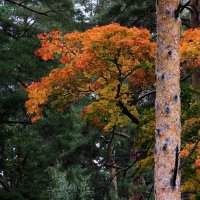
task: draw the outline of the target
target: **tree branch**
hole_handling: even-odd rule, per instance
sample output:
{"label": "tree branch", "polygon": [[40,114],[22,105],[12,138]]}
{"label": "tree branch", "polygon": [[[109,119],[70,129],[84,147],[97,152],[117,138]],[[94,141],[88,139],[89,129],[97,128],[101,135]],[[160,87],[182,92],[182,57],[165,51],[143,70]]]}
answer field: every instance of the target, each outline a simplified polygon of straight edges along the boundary
{"label": "tree branch", "polygon": [[129,116],[129,120],[130,118],[132,122],[136,124],[139,124],[139,120],[134,116],[130,113],[130,112],[121,101],[118,101],[116,104],[121,110],[123,114],[127,116],[128,118]]}
{"label": "tree branch", "polygon": [[114,132],[115,135],[120,136],[126,138],[130,138],[130,136],[125,133],[119,132]]}
{"label": "tree branch", "polygon": [[57,12],[53,10],[49,10],[45,12],[41,12],[28,7],[23,5],[23,4],[10,0],[4,0],[12,4],[14,4],[25,9],[38,14],[48,17],[50,17],[48,14],[49,12],[53,12],[57,13]]}

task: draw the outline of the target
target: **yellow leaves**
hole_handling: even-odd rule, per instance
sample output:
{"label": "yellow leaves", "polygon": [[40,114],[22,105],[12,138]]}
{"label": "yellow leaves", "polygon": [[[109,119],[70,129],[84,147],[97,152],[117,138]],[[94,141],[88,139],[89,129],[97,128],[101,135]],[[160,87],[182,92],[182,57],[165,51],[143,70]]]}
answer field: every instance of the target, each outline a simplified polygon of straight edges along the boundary
{"label": "yellow leaves", "polygon": [[[101,98],[97,101],[92,103],[86,107],[84,109],[83,114],[83,118],[94,122],[93,119],[97,116],[100,123],[101,121],[101,128],[104,132],[108,132],[112,129],[114,125],[116,125],[120,128],[122,128],[128,125],[129,124],[131,124],[131,120],[126,116],[121,113],[121,109],[117,106],[117,101],[114,99],[109,99]],[[130,107],[128,108],[133,115],[137,115],[137,112],[135,107],[133,105],[130,110]],[[95,124],[97,123],[92,123]]]}
{"label": "yellow leaves", "polygon": [[141,167],[146,169],[148,165],[149,166],[153,166],[154,160],[154,159],[153,155],[149,155],[151,156],[148,156],[144,159],[140,160],[138,163]]}
{"label": "yellow leaves", "polygon": [[200,180],[200,169],[197,169],[196,172],[196,178],[199,182]]}
{"label": "yellow leaves", "polygon": [[111,113],[109,114],[111,114],[108,119],[108,123],[105,123],[107,124],[103,127],[103,131],[107,133],[108,132],[116,125],[119,128],[123,128],[129,124],[131,122],[129,118],[125,116],[120,115],[120,111],[119,113],[115,112]]}
{"label": "yellow leaves", "polygon": [[114,81],[108,84],[103,88],[98,89],[97,91],[98,93],[101,97],[101,99],[114,100],[117,92],[117,88],[118,82],[117,80],[112,80]]}
{"label": "yellow leaves", "polygon": [[196,200],[196,195],[195,194],[191,194],[190,196],[189,194],[189,200]]}
{"label": "yellow leaves", "polygon": [[187,192],[185,191],[190,192],[195,192],[197,190],[198,186],[198,184],[196,180],[192,179],[190,179],[190,180],[186,182],[181,186],[181,191],[183,192]]}
{"label": "yellow leaves", "polygon": [[200,118],[192,118],[188,120],[185,120],[183,127],[183,130],[186,132],[190,132],[196,128],[200,127]]}

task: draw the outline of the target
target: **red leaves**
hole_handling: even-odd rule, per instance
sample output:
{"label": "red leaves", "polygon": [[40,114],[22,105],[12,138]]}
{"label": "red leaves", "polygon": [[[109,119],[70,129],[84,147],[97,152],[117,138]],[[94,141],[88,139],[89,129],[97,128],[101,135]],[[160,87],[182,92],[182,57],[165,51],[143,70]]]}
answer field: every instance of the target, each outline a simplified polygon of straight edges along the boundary
{"label": "red leaves", "polygon": [[154,85],[155,81],[155,75],[154,70],[149,69],[145,69],[141,68],[139,69],[133,73],[130,77],[130,87],[131,91],[135,92],[138,91],[139,91],[145,88],[147,89],[148,87],[152,87]]}

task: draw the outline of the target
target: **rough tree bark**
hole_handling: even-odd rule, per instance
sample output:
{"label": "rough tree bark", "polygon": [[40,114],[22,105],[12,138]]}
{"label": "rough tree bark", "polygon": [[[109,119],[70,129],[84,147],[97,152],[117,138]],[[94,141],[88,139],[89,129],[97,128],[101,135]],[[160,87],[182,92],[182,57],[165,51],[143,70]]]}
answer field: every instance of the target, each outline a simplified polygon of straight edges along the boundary
{"label": "rough tree bark", "polygon": [[156,71],[156,101],[155,105],[156,115],[156,133],[155,156],[155,200],[177,200],[181,199],[179,166],[180,136],[181,131],[180,112],[180,57],[179,47],[180,33],[180,25],[181,23],[179,15],[179,0],[157,0],[157,48]]}

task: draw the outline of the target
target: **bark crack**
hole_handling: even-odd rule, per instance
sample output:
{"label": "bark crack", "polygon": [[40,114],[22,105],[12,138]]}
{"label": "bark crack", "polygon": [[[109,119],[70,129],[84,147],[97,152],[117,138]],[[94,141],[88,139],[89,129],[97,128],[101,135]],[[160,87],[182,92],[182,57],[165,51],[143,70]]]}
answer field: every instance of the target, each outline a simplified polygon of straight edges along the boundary
{"label": "bark crack", "polygon": [[176,181],[178,173],[179,158],[179,149],[177,144],[175,152],[175,164],[173,172],[173,175],[171,179],[171,186],[172,190],[174,190],[176,186]]}

